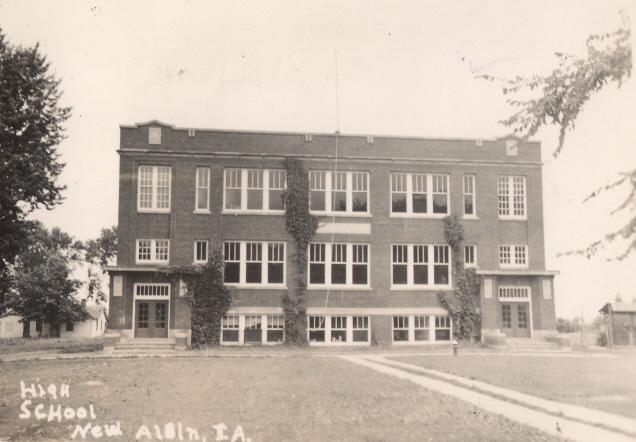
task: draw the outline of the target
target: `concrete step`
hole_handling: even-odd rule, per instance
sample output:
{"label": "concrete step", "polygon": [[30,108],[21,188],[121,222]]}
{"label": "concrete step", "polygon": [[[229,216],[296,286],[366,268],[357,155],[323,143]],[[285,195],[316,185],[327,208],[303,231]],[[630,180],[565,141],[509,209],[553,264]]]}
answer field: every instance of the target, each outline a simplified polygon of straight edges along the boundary
{"label": "concrete step", "polygon": [[175,339],[135,339],[125,342],[120,342],[114,345],[114,351],[118,352],[127,351],[133,352],[138,351],[165,351],[174,350],[175,346]]}

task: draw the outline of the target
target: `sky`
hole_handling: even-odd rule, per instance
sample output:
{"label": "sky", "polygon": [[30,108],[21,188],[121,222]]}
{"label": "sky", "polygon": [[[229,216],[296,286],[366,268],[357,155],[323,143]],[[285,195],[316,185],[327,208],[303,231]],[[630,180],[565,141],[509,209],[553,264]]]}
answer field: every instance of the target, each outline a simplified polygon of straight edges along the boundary
{"label": "sky", "polygon": [[[499,122],[511,113],[498,85],[476,78],[483,73],[507,78],[549,72],[556,62],[555,51],[584,55],[587,35],[614,30],[621,24],[620,8],[636,16],[634,4],[626,0],[588,1],[382,1],[134,1],[0,1],[0,24],[10,43],[31,46],[39,42],[63,88],[62,104],[74,107],[72,116],[66,123],[67,139],[58,147],[66,166],[59,181],[67,186],[64,203],[51,211],[40,211],[34,215],[50,227],[58,226],[81,240],[97,236],[102,227],[117,224],[119,125],[157,119],[181,127],[310,132],[334,132],[338,126],[343,133],[491,139],[510,133]],[[591,99],[566,141],[566,148],[556,160],[552,155],[557,142],[557,130],[543,129],[534,139],[541,141],[544,166],[544,214],[547,269],[561,271],[554,284],[557,316],[593,318],[600,307],[620,293],[626,302],[636,297],[636,254],[621,262],[606,260],[622,251],[623,244],[589,260],[581,256],[558,256],[559,252],[580,248],[624,224],[630,213],[609,214],[628,195],[625,187],[583,204],[586,195],[636,166],[635,134],[633,129],[636,80],[632,79],[618,90],[613,84]],[[336,63],[338,74],[338,114],[336,110]]]}

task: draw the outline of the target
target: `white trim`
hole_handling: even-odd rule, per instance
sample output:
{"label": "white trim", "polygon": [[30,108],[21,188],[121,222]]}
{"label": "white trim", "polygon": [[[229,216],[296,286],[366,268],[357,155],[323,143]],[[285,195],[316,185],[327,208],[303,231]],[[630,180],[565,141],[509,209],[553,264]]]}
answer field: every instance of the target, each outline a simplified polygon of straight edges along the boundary
{"label": "white trim", "polygon": [[[476,195],[476,174],[464,174],[462,178],[462,182],[463,192],[462,194],[463,198],[462,202],[463,210],[463,219],[473,219],[477,218]],[[472,196],[472,201],[473,213],[469,214],[466,214],[465,209],[466,206],[465,201],[465,197],[470,195]],[[466,178],[470,178],[472,181],[472,192],[468,193],[466,191]]]}
{"label": "white trim", "polygon": [[[170,260],[170,239],[161,238],[157,239],[139,238],[141,239],[136,239],[135,256],[135,264],[168,264]],[[139,260],[139,241],[150,241],[150,259],[146,260]],[[161,260],[156,259],[156,246],[157,241],[167,241],[167,259]]]}
{"label": "white trim", "polygon": [[[286,171],[282,169],[252,168],[225,167],[223,171],[222,202],[221,214],[256,214],[279,215],[285,215],[285,209],[269,209],[269,196],[271,172],[281,172],[285,174],[285,180],[282,191],[287,188],[287,182]],[[226,207],[226,176],[228,170],[236,170],[240,171],[240,179],[241,205],[240,209]],[[255,170],[262,172],[262,183],[260,188],[262,192],[262,209],[248,209],[247,205],[248,185],[248,171]],[[238,188],[231,188],[237,191]]]}
{"label": "white trim", "polygon": [[[337,347],[344,346],[369,346],[371,342],[371,320],[370,316],[362,314],[344,315],[346,314],[332,314],[328,315],[316,314],[307,314],[307,341],[310,346],[320,347],[327,346],[333,346]],[[345,317],[345,329],[338,328],[339,331],[344,330],[345,332],[345,341],[333,341],[331,336],[332,332],[332,317]],[[324,317],[324,329],[309,328],[309,316]],[[353,329],[353,317],[367,317],[367,329]],[[324,330],[325,341],[310,341],[309,336],[310,331],[314,331],[317,330]],[[367,330],[367,341],[353,341],[353,330]]]}
{"label": "white trim", "polygon": [[[194,248],[193,263],[198,264],[206,264],[209,258],[209,241],[207,240],[195,240],[193,246]],[[206,245],[206,259],[204,260],[197,260],[197,244],[200,243],[205,243]]]}
{"label": "white trim", "polygon": [[[170,165],[155,165],[141,164],[137,166],[135,178],[137,182],[137,212],[142,213],[171,213],[171,208],[172,188],[171,190],[172,168]],[[145,167],[151,169],[151,207],[141,207],[141,189],[140,170]],[[168,169],[168,208],[157,208],[158,200],[158,184],[159,174],[158,172],[159,168],[164,168]]]}
{"label": "white trim", "polygon": [[[397,312],[391,316],[391,341],[392,345],[414,345],[437,344],[449,343],[452,342],[453,330],[453,323],[452,319],[446,310],[441,309],[443,313],[439,314],[430,313],[416,314],[409,314],[404,310]],[[448,317],[450,322],[450,338],[447,340],[436,340],[435,335],[436,328],[435,319],[440,316]],[[427,340],[415,340],[415,317],[422,316],[428,317],[428,328],[417,328],[428,330],[429,332]],[[404,317],[408,318],[407,328],[402,328],[396,329],[394,326],[394,317]],[[394,330],[407,330],[408,339],[404,341],[394,341]]]}
{"label": "white trim", "polygon": [[[346,242],[311,242],[308,247],[307,252],[307,290],[322,290],[326,289],[349,290],[371,290],[371,247],[369,243]],[[346,245],[346,262],[344,263],[346,267],[346,284],[336,284],[326,283],[331,280],[331,272],[333,245]],[[323,262],[316,262],[324,265],[325,284],[313,284],[310,282],[311,250],[311,244],[325,244],[325,254]],[[358,246],[366,246],[367,250],[367,284],[353,284],[353,245]]]}
{"label": "white trim", "polygon": [[[501,314],[501,303],[528,303],[528,314],[529,330],[530,338],[532,338],[534,334],[533,322],[532,305],[532,291],[530,286],[510,286],[500,285],[497,291],[498,299],[500,307],[498,309],[499,321],[502,321]],[[522,289],[527,290],[528,295],[527,298],[515,298],[501,297],[501,289]],[[500,331],[505,334],[504,332],[503,323]]]}
{"label": "white trim", "polygon": [[[136,318],[135,314],[136,310],[136,302],[148,300],[151,301],[168,301],[168,308],[166,322],[167,336],[170,337],[170,325],[171,303],[170,301],[171,297],[171,283],[133,283],[133,289],[132,316],[131,320],[132,324],[132,338],[135,339],[136,323]],[[168,296],[137,296],[137,286],[168,286]]]}
{"label": "white trim", "polygon": [[[528,245],[520,244],[499,244],[498,249],[498,259],[500,268],[505,269],[525,269],[529,268],[529,264],[530,260],[529,255],[529,249]],[[525,263],[517,263],[515,247],[523,247],[525,251]],[[507,247],[510,255],[510,263],[501,263],[501,247]]]}
{"label": "white trim", "polygon": [[[239,265],[239,282],[224,282],[224,286],[249,289],[286,289],[287,257],[288,249],[286,241],[266,241],[250,240],[246,241],[236,240],[227,240],[223,242],[223,251],[225,254],[225,245],[229,243],[239,243],[239,252],[240,256]],[[256,243],[261,245],[261,283],[250,283],[246,282],[247,257],[246,248],[247,243]],[[271,283],[267,282],[268,278],[269,250],[269,244],[283,244],[283,269],[282,273],[283,279],[282,283]],[[273,261],[271,262],[280,264],[280,261]],[[235,263],[238,261],[228,261]]]}
{"label": "white trim", "polygon": [[[317,216],[357,217],[371,217],[371,204],[370,191],[371,183],[369,171],[359,170],[308,170],[308,179],[311,173],[324,173],[325,183],[325,188],[320,190],[312,190],[310,185],[309,192],[324,192],[325,200],[325,210],[311,210],[311,201],[309,204],[310,213]],[[332,210],[332,173],[345,173],[345,179],[346,211],[341,211]],[[366,178],[366,196],[367,206],[366,211],[353,211],[353,174],[365,174]]]}
{"label": "white trim", "polygon": [[[389,250],[390,266],[390,290],[395,291],[429,290],[448,289],[452,288],[452,248],[447,244],[430,244],[408,243],[392,243]],[[434,284],[434,267],[436,264],[434,261],[434,246],[442,246],[447,247],[448,253],[448,284]],[[397,263],[397,265],[407,265],[407,284],[394,284],[393,279],[393,246],[407,246],[407,263]],[[427,273],[429,284],[414,284],[414,255],[413,251],[415,246],[422,246],[426,247],[428,260],[426,264],[427,268]]]}
{"label": "white trim", "polygon": [[[470,269],[471,268],[477,268],[478,266],[477,245],[475,244],[465,244],[464,247],[464,268]],[[472,247],[473,251],[473,261],[475,262],[469,263],[466,262],[466,247]]]}
{"label": "white trim", "polygon": [[[451,213],[451,203],[450,174],[446,173],[418,172],[404,172],[396,171],[389,174],[389,217],[398,218],[413,218],[436,219],[441,219],[447,216]],[[406,195],[406,212],[393,212],[393,175],[406,175],[405,191],[395,193],[402,193]],[[426,212],[413,212],[413,194],[415,193],[413,187],[413,176],[420,175],[425,177],[426,189],[425,193],[417,192],[426,196]],[[447,198],[447,209],[445,213],[434,213],[434,206],[433,202],[435,194],[445,194]],[[445,177],[447,191],[444,193],[433,191],[433,176],[441,176]]]}
{"label": "white trim", "polygon": [[[195,198],[194,213],[210,213],[210,207],[211,185],[211,172],[210,167],[195,167]],[[199,195],[199,189],[206,189],[207,195],[206,206],[201,208],[198,207]],[[207,186],[199,186],[199,170],[207,171]]]}
{"label": "white trim", "polygon": [[[497,212],[500,220],[519,220],[523,221],[527,220],[528,211],[527,198],[528,192],[527,177],[522,175],[497,175]],[[524,215],[514,215],[514,178],[522,178],[523,182],[524,202],[523,200]],[[507,181],[506,185],[508,194],[507,197],[508,208],[507,213],[501,214],[499,208],[499,180],[504,177]]]}

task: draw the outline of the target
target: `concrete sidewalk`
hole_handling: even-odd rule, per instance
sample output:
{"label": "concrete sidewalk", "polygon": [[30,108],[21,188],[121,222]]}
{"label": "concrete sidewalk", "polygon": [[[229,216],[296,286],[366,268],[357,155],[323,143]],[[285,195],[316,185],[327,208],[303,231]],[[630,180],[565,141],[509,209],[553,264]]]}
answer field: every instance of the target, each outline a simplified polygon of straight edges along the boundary
{"label": "concrete sidewalk", "polygon": [[341,357],[348,361],[400,379],[407,380],[430,390],[454,397],[480,408],[536,428],[550,434],[575,440],[592,442],[609,440],[616,441],[636,441],[636,421],[625,417],[583,407],[543,399],[470,379],[420,367],[415,365],[389,360],[377,355],[359,356],[349,355]]}

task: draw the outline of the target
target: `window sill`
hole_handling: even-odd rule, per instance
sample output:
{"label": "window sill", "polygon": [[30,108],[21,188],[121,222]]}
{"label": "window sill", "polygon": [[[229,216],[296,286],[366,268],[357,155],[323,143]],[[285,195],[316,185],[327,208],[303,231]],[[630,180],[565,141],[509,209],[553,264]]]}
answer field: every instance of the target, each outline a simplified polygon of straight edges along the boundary
{"label": "window sill", "polygon": [[166,266],[169,265],[169,261],[140,261],[136,260],[135,263],[137,265],[162,265]]}
{"label": "window sill", "polygon": [[193,214],[202,214],[207,215],[211,214],[211,211],[209,210],[196,210],[196,208],[193,212]]}
{"label": "window sill", "polygon": [[371,213],[363,212],[338,212],[316,211],[311,211],[310,209],[310,214],[317,216],[331,217],[352,218],[370,218],[372,217]]}
{"label": "window sill", "polygon": [[529,268],[529,266],[508,265],[501,265],[500,263],[500,269],[505,270],[528,270]]}
{"label": "window sill", "polygon": [[281,211],[275,210],[277,211],[251,210],[229,210],[225,209],[220,213],[223,215],[266,215],[270,216],[272,215],[276,215],[280,216],[285,214],[285,211]]}
{"label": "window sill", "polygon": [[405,346],[412,345],[422,345],[439,344],[448,343],[451,341],[445,341],[427,340],[424,340],[420,341],[392,341],[392,345],[396,345],[400,346],[407,345]]}
{"label": "window sill", "polygon": [[442,219],[450,215],[448,214],[423,214],[395,213],[391,212],[389,215],[390,218],[416,219]]}
{"label": "window sill", "polygon": [[137,211],[139,213],[145,213],[164,214],[168,214],[172,211],[169,209],[142,209],[138,208]]}
{"label": "window sill", "polygon": [[506,216],[501,216],[500,214],[499,219],[499,220],[504,221],[527,221],[527,217],[526,216],[522,217]]}
{"label": "window sill", "polygon": [[347,341],[339,342],[332,342],[312,341],[308,341],[309,346],[322,347],[331,346],[335,347],[364,346],[370,346],[370,341],[358,342],[345,342]]}
{"label": "window sill", "polygon": [[462,218],[462,219],[467,220],[479,220],[479,217],[475,215],[464,215]]}
{"label": "window sill", "polygon": [[229,283],[224,283],[225,287],[230,287],[238,289],[250,289],[273,290],[279,290],[284,289],[285,291],[288,287],[284,284],[280,284],[276,285],[272,284],[251,284]]}
{"label": "window sill", "polygon": [[371,286],[365,285],[356,286],[350,285],[308,285],[306,290],[331,290],[360,291],[371,291],[373,290]]}
{"label": "window sill", "polygon": [[423,286],[403,285],[405,286],[397,285],[391,285],[390,290],[393,291],[429,291],[444,290],[448,290],[452,289],[452,285],[429,285]]}

